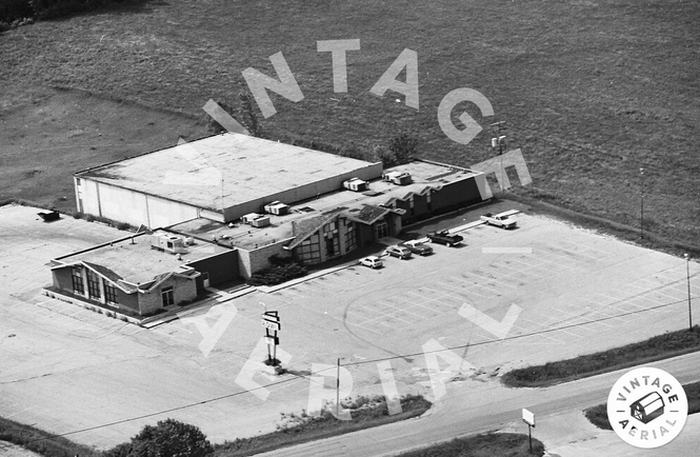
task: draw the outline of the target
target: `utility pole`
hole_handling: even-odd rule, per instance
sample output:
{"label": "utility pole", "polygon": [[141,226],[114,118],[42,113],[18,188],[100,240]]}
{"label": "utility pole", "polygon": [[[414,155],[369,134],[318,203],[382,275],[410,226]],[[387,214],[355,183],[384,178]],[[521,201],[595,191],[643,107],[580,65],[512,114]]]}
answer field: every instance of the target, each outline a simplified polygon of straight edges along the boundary
{"label": "utility pole", "polygon": [[503,160],[502,156],[504,147],[506,142],[506,136],[501,134],[505,129],[506,131],[505,121],[501,121],[490,124],[493,131],[496,136],[491,138],[491,146],[494,150],[498,147],[498,153],[500,157],[500,166],[499,173],[503,174],[497,178],[499,183],[504,182],[504,178],[506,173],[503,167]]}
{"label": "utility pole", "polygon": [[690,278],[690,258],[688,253],[685,253],[684,255],[686,262],[686,267],[687,289],[688,310],[689,324],[689,329],[691,332],[693,328],[692,317],[691,295]]}
{"label": "utility pole", "polygon": [[640,238],[643,239],[644,237],[644,229],[643,225],[644,213],[644,168],[640,167],[639,172],[640,170]]}

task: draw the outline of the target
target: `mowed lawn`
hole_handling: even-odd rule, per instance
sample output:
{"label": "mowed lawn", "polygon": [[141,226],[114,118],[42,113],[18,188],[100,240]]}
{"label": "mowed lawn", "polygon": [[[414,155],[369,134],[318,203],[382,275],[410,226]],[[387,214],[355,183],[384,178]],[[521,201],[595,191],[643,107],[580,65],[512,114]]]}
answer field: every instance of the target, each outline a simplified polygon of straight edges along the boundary
{"label": "mowed lawn", "polygon": [[[445,94],[458,87],[475,88],[487,96],[494,106],[496,118],[478,119],[484,127],[494,120],[507,120],[509,146],[522,148],[535,182],[526,193],[570,208],[633,225],[639,225],[639,167],[645,167],[645,228],[689,244],[700,239],[700,154],[698,148],[700,117],[700,58],[698,54],[700,6],[696,1],[575,0],[413,1],[292,1],[168,0],[23,27],[0,35],[0,82],[10,90],[0,92],[0,120],[26,101],[22,96],[38,85],[73,87],[199,115],[207,99],[234,101],[244,86],[240,72],[250,66],[272,74],[268,56],[282,50],[306,98],[297,104],[274,96],[277,113],[263,122],[267,137],[286,139],[302,137],[340,146],[372,147],[405,130],[419,136],[422,157],[466,166],[492,156],[486,131],[465,147],[451,141],[439,130],[435,108]],[[416,50],[419,59],[420,111],[396,102],[396,93],[379,99],[368,91],[404,48]],[[360,38],[361,50],[348,53],[348,94],[333,94],[330,55],[316,52],[316,40]],[[93,150],[85,148],[86,165],[106,161]],[[53,164],[65,172],[65,180],[74,172],[55,155]],[[18,159],[31,171],[33,156],[30,149]],[[141,150],[110,148],[113,158]],[[15,140],[0,135],[0,146],[13,148]],[[123,143],[144,143],[127,137]]]}

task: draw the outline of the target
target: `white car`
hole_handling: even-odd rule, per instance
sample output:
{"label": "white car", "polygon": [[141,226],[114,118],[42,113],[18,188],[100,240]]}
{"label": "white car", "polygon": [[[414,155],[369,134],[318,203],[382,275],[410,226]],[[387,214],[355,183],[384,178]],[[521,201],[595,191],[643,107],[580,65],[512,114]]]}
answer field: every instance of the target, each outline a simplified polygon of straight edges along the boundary
{"label": "white car", "polygon": [[383,262],[379,257],[375,256],[369,256],[360,260],[360,264],[374,269],[380,268],[383,266]]}
{"label": "white car", "polygon": [[487,213],[479,218],[489,225],[503,228],[504,229],[511,229],[516,228],[517,224],[515,220],[508,217],[509,216],[493,215],[491,213]]}

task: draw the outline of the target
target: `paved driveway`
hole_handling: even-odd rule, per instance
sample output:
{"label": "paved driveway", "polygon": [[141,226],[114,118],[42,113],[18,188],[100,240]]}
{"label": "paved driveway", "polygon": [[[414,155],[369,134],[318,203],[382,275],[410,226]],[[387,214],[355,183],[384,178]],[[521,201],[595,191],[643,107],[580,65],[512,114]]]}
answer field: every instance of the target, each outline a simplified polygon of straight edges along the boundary
{"label": "paved driveway", "polygon": [[[638,340],[686,325],[684,260],[602,236],[545,217],[519,215],[520,229],[508,232],[484,225],[465,232],[466,247],[456,248],[437,246],[435,256],[407,260],[387,259],[386,268],[374,271],[357,265],[271,294],[255,293],[189,315],[207,316],[205,323],[213,328],[229,312],[235,314],[209,352],[199,350],[204,337],[194,324],[178,320],[147,330],[45,297],[38,293],[49,277],[45,263],[54,256],[121,235],[111,228],[72,219],[44,225],[34,220],[35,209],[0,208],[0,243],[11,248],[0,250],[0,271],[4,287],[0,294],[0,359],[4,361],[0,377],[0,415],[60,433],[89,429],[69,436],[74,440],[103,447],[123,441],[147,424],[169,416],[198,425],[216,442],[273,430],[282,413],[307,409],[311,382],[333,387],[335,368],[325,370],[326,380],[308,378],[313,363],[333,366],[339,356],[352,377],[352,395],[383,392],[377,360],[388,363],[399,393],[422,392],[430,396],[430,369],[422,353],[427,342],[431,348],[461,346],[451,352],[465,360],[447,379],[474,379],[477,386],[497,384],[492,375],[514,366],[563,358]],[[256,373],[254,380],[261,384],[283,381],[267,389],[267,397],[248,392],[235,380],[247,362],[262,360],[265,352],[252,354],[264,334],[259,319],[264,307],[279,310],[282,321],[281,347],[291,358],[286,365],[293,373],[278,378]],[[496,324],[515,316],[503,339],[458,312],[466,303]],[[527,248],[532,253],[496,254],[486,248]],[[692,264],[696,294],[698,265]]]}

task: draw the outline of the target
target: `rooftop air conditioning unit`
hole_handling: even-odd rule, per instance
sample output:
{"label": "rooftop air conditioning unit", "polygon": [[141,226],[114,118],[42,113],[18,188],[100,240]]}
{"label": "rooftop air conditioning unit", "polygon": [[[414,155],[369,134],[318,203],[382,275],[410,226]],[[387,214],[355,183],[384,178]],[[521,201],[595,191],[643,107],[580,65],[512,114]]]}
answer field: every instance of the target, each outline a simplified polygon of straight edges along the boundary
{"label": "rooftop air conditioning unit", "polygon": [[241,221],[246,224],[252,224],[252,221],[260,217],[261,217],[261,215],[257,213],[249,213],[242,216],[241,217]]}
{"label": "rooftop air conditioning unit", "polygon": [[280,215],[289,214],[290,206],[278,201],[274,201],[264,206],[265,212],[275,215]]}
{"label": "rooftop air conditioning unit", "polygon": [[185,241],[182,237],[164,234],[156,235],[151,238],[151,247],[159,250],[173,254],[183,254],[188,252]]}
{"label": "rooftop air conditioning unit", "polygon": [[251,225],[256,228],[265,227],[270,225],[270,217],[268,216],[261,216],[257,218],[253,220],[252,219]]}
{"label": "rooftop air conditioning unit", "polygon": [[346,189],[357,192],[361,192],[365,191],[369,189],[369,183],[361,179],[355,177],[349,180],[343,181],[343,187]]}
{"label": "rooftop air conditioning unit", "polygon": [[412,179],[411,174],[407,172],[393,171],[383,173],[383,180],[390,182],[397,185],[407,185],[412,183]]}

